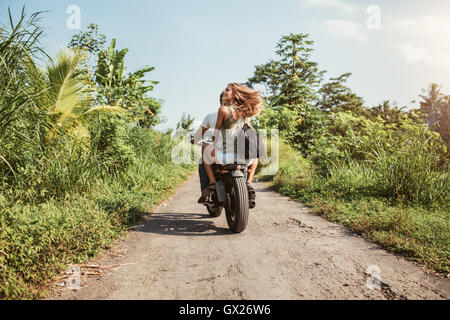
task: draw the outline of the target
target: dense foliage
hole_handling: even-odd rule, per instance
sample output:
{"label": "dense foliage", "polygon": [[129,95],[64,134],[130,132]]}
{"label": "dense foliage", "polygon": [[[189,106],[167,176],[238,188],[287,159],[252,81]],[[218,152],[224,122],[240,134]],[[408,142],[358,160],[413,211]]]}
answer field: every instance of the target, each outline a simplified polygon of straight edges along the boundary
{"label": "dense foliage", "polygon": [[[267,105],[258,119],[254,120],[254,125],[261,129],[279,129],[282,137],[289,146],[282,145],[289,150],[281,152],[281,169],[274,179],[275,187],[287,194],[319,208],[321,203],[334,209],[328,217],[358,230],[368,231],[359,224],[381,222],[387,213],[380,211],[385,209],[393,214],[389,219],[397,219],[395,211],[404,212],[402,208],[407,205],[408,218],[414,222],[405,230],[391,220],[380,226],[384,233],[371,233],[371,238],[395,251],[404,253],[438,271],[448,273],[448,239],[450,235],[450,155],[448,150],[450,117],[449,96],[442,94],[438,85],[432,84],[425,95],[421,95],[420,108],[407,110],[387,100],[371,108],[365,106],[363,99],[351,91],[346,82],[351,74],[345,73],[322,84],[317,64],[309,61],[313,41],[306,41],[307,35],[291,35],[282,37],[276,52],[278,59],[256,67],[254,75],[249,80],[250,85],[262,85],[265,89]],[[358,202],[365,205],[373,200],[380,204],[378,209],[363,208]],[[358,218],[350,223],[349,216]],[[400,246],[408,246],[410,251],[404,250]]]}
{"label": "dense foliage", "polygon": [[17,23],[10,14],[10,26],[0,26],[0,298],[38,297],[41,293],[40,287],[70,264],[84,261],[108,245],[146,210],[168,195],[178,183],[184,179],[192,168],[173,164],[170,157],[172,147],[177,143],[170,134],[156,132],[150,128],[160,122],[161,103],[148,94],[158,82],[145,80],[145,75],[154,68],[144,68],[126,75],[124,57],[127,50],[115,50],[115,40],[104,50],[105,37],[98,34],[98,26],[90,25],[88,31],[74,36],[68,48],[62,49],[55,58],[49,57],[41,48],[39,42],[43,34],[40,24],[40,12],[27,18],[23,10]]}
{"label": "dense foliage", "polygon": [[[279,128],[282,137],[305,156],[311,159],[317,169],[317,174],[327,176],[337,166],[345,167],[353,163],[383,171],[378,178],[380,192],[386,196],[426,204],[448,202],[449,168],[449,154],[444,131],[448,125],[448,96],[442,95],[436,85],[432,85],[428,96],[422,96],[421,109],[407,111],[392,105],[388,100],[372,108],[365,107],[362,98],[353,93],[346,83],[351,73],[334,78],[319,86],[323,72],[317,70],[317,64],[308,60],[312,50],[313,41],[306,41],[307,35],[292,35],[281,37],[276,53],[279,58],[261,66],[256,66],[254,76],[249,79],[249,84],[253,85],[257,84],[266,86],[267,104],[262,114],[254,123],[259,128]],[[433,192],[427,188],[435,188]]]}

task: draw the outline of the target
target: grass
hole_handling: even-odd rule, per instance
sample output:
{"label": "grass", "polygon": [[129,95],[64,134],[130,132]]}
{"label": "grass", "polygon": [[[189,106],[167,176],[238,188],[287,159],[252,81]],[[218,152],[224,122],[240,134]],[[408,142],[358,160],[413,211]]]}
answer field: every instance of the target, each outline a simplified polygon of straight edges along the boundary
{"label": "grass", "polygon": [[336,222],[350,228],[353,232],[379,244],[389,251],[403,255],[413,261],[417,262],[438,273],[448,275],[450,271],[450,209],[448,203],[434,203],[426,205],[420,203],[399,198],[393,200],[378,193],[377,183],[379,179],[375,173],[366,166],[357,163],[343,164],[338,164],[330,170],[330,175],[325,177],[314,172],[314,166],[289,146],[283,143],[280,147],[280,168],[277,174],[271,179],[267,179],[272,188],[296,200],[301,201],[312,208],[313,212],[321,215],[331,221]]}
{"label": "grass", "polygon": [[150,132],[140,131],[139,135],[143,140],[147,136],[147,141],[134,139],[134,143],[144,149],[136,151],[138,161],[123,174],[89,179],[90,188],[83,192],[68,192],[65,196],[37,202],[18,200],[12,196],[14,192],[0,193],[0,299],[36,299],[46,295],[44,287],[71,264],[82,263],[96,256],[101,250],[110,246],[118,236],[126,232],[128,226],[139,220],[149,209],[168,197],[179,183],[186,179],[195,167],[191,165],[176,165],[170,161],[171,142],[169,136]]}

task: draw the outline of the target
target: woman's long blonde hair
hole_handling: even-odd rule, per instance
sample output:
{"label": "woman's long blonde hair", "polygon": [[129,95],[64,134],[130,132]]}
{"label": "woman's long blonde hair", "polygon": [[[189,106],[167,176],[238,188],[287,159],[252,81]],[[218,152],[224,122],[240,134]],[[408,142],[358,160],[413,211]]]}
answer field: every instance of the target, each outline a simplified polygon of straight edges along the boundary
{"label": "woman's long blonde hair", "polygon": [[236,83],[231,83],[226,86],[231,88],[233,97],[230,101],[223,101],[223,105],[232,106],[236,113],[239,118],[249,118],[254,116],[260,113],[262,108],[262,100],[260,91],[256,91],[251,89],[246,86]]}

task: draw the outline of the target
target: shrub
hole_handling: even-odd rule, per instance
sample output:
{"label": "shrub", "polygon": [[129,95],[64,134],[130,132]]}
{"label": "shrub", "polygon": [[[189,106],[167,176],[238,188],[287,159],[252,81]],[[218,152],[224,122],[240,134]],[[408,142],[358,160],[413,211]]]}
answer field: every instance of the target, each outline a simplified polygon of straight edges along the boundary
{"label": "shrub", "polygon": [[136,163],[136,155],[131,145],[128,144],[128,137],[129,125],[125,120],[113,115],[103,115],[91,126],[91,138],[93,151],[98,154],[104,169],[110,174],[119,174],[125,171],[130,166]]}
{"label": "shrub", "polygon": [[427,132],[425,129],[422,134],[411,136],[407,142],[399,145],[397,150],[391,152],[387,152],[382,148],[378,148],[378,152],[374,152],[374,158],[371,163],[375,173],[375,184],[378,189],[384,196],[396,199],[401,199],[429,205],[434,204],[448,204],[450,201],[450,189],[449,162],[442,164],[440,159],[441,149],[439,142],[433,141],[433,138],[428,136]]}

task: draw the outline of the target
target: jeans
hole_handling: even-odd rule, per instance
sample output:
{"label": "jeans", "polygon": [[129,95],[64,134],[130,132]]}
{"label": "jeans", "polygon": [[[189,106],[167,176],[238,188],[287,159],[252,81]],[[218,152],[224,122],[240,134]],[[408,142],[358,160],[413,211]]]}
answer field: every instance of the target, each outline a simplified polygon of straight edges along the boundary
{"label": "jeans", "polygon": [[[209,184],[209,180],[208,176],[206,172],[205,165],[204,167],[203,163],[200,163],[198,167],[198,174],[199,172],[200,181],[201,191],[205,190],[208,186]],[[245,181],[247,181],[247,176],[248,172],[246,170],[245,175]]]}
{"label": "jeans", "polygon": [[208,187],[209,183],[209,179],[204,166],[201,162],[198,167],[198,171],[200,179],[201,191],[205,190]]}

